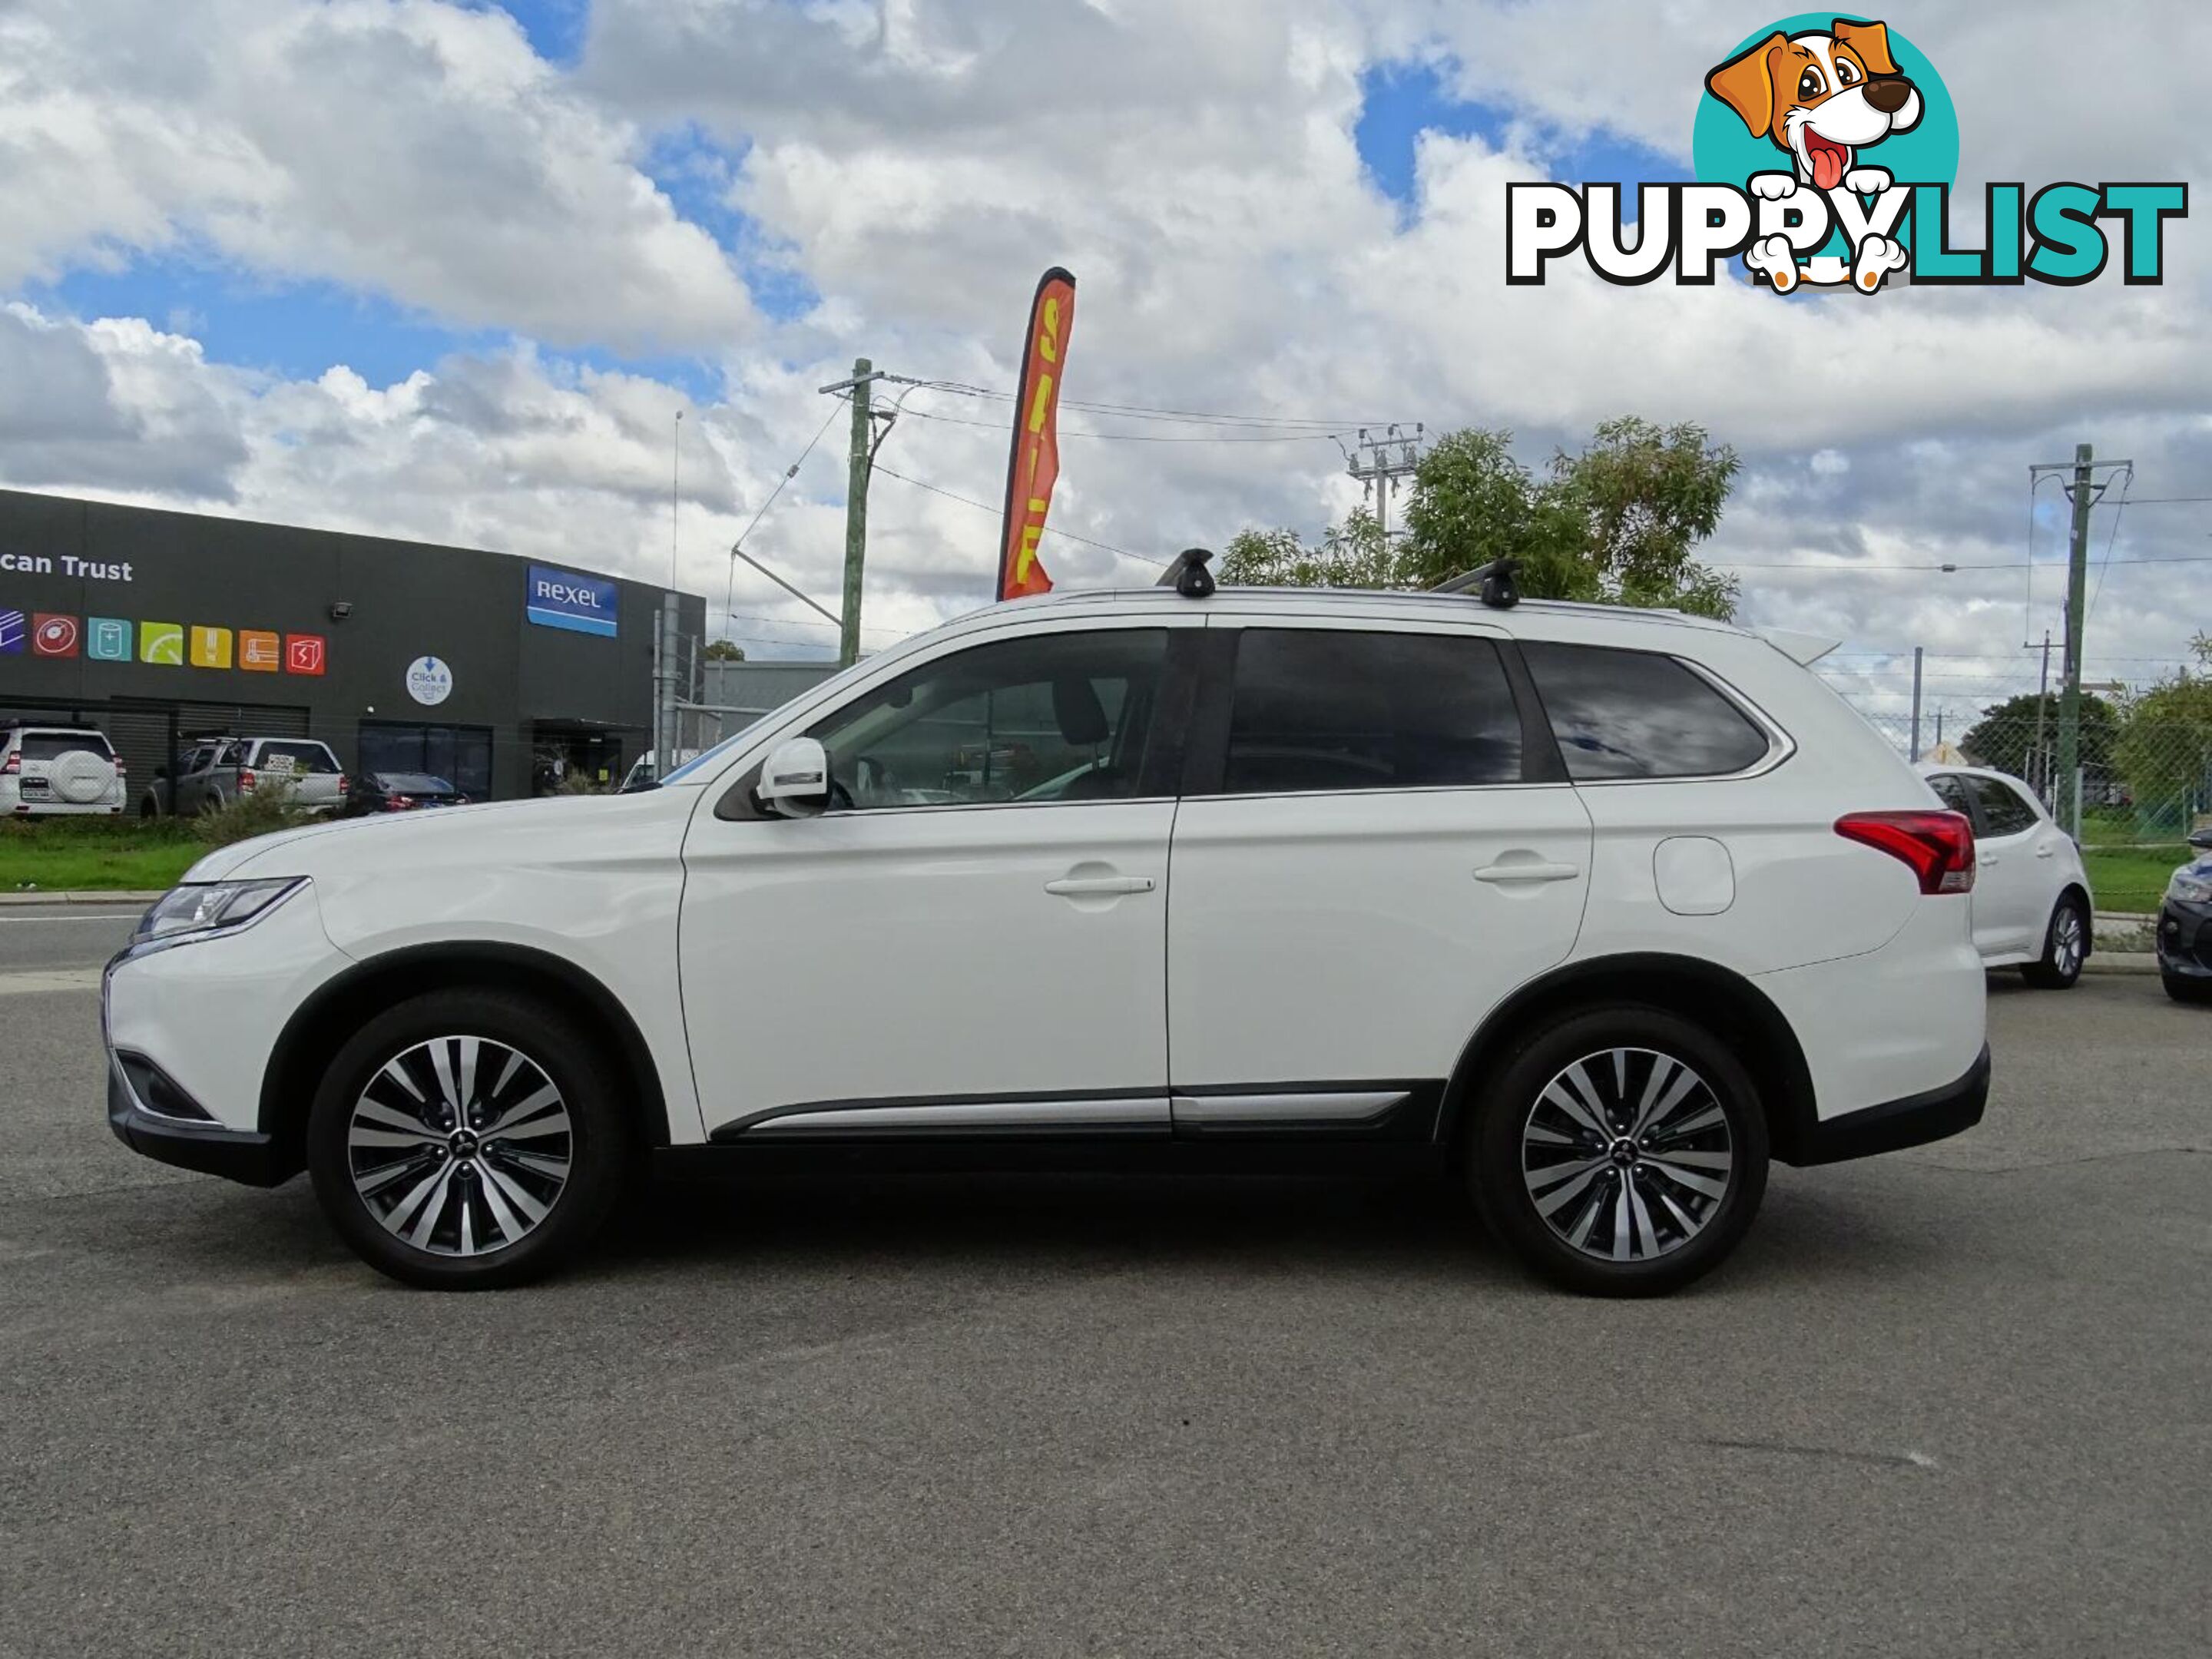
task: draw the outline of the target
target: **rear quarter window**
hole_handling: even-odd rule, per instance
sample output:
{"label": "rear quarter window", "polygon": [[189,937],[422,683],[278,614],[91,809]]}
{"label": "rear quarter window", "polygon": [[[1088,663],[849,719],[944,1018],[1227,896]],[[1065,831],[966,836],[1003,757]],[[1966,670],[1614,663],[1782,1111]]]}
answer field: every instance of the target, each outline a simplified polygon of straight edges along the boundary
{"label": "rear quarter window", "polygon": [[301,775],[332,775],[341,770],[328,749],[317,740],[269,741],[260,746],[257,764],[266,770],[287,770]]}
{"label": "rear quarter window", "polygon": [[1771,746],[1768,734],[1711,684],[1675,658],[1653,653],[1559,643],[1524,641],[1521,647],[1571,778],[1578,781],[1721,776],[1745,771],[1763,761]]}

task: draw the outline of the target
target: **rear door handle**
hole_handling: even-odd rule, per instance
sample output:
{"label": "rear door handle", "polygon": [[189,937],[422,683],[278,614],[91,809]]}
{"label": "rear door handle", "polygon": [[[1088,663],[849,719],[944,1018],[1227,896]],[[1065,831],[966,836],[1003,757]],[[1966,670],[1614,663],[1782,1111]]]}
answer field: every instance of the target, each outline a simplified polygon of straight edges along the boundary
{"label": "rear door handle", "polygon": [[1579,866],[1561,863],[1532,860],[1528,861],[1494,864],[1479,867],[1473,872],[1475,879],[1492,884],[1519,882],[1549,882],[1576,879],[1582,872]]}
{"label": "rear door handle", "polygon": [[2039,858],[2048,859],[2055,856],[2055,848],[2046,845],[2038,848],[2035,855]]}
{"label": "rear door handle", "polygon": [[1070,897],[1116,896],[1148,893],[1155,889],[1154,878],[1140,876],[1111,876],[1086,878],[1064,878],[1048,882],[1043,889],[1048,894]]}

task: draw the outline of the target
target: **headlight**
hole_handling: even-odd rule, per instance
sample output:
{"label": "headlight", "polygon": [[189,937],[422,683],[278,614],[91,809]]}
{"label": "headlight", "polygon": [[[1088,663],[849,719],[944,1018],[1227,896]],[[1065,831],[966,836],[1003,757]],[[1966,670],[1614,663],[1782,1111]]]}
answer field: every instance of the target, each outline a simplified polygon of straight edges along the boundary
{"label": "headlight", "polygon": [[2188,868],[2176,872],[2170,881],[2166,896],[2169,901],[2195,904],[2212,903],[2212,874],[2200,874]]}
{"label": "headlight", "polygon": [[183,885],[172,890],[144,913],[131,938],[132,945],[168,941],[242,927],[275,906],[305,883],[305,878],[282,878]]}

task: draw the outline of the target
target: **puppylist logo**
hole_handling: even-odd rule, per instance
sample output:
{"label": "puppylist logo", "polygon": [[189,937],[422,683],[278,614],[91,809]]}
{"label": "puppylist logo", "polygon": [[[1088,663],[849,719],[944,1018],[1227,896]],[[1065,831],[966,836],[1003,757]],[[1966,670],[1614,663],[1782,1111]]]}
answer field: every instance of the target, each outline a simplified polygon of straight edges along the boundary
{"label": "puppylist logo", "polygon": [[1595,274],[1617,285],[1644,285],[1668,274],[1677,284],[1711,285],[1718,264],[1741,258],[1751,280],[1779,292],[1847,286],[1870,295],[1899,271],[1917,283],[1965,285],[2084,284],[2101,276],[2117,252],[2128,284],[2162,283],[2165,222],[2187,213],[2186,183],[1988,185],[1982,246],[1960,246],[1950,227],[1960,133],[1949,94],[1934,65],[1907,40],[1881,21],[1800,13],[1749,36],[1707,72],[1692,138],[1696,182],[1638,185],[1632,232],[1618,183],[1508,185],[1507,283],[1541,285],[1554,261],[1580,252]]}

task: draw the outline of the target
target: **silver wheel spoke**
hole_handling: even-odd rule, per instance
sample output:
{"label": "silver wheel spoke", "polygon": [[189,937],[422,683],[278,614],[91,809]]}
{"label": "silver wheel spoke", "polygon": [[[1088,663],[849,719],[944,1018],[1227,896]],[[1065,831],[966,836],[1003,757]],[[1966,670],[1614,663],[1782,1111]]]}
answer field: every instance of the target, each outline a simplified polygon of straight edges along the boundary
{"label": "silver wheel spoke", "polygon": [[1558,1182],[1577,1174],[1601,1169],[1607,1161],[1604,1157],[1556,1164],[1540,1171],[1530,1173],[1527,1177],[1527,1185],[1531,1192],[1540,1192]]}
{"label": "silver wheel spoke", "polygon": [[1717,1103],[1681,1121],[1670,1123],[1656,1133],[1658,1139],[1668,1140],[1677,1139],[1723,1122],[1726,1115]]}
{"label": "silver wheel spoke", "polygon": [[1554,1191],[1537,1203],[1538,1212],[1548,1218],[1595,1181],[1601,1167],[1601,1162],[1588,1167],[1571,1182]]}
{"label": "silver wheel spoke", "polygon": [[1630,1202],[1631,1211],[1638,1229],[1638,1236],[1644,1248],[1632,1245],[1632,1255],[1639,1257],[1647,1254],[1657,1254],[1659,1249],[1656,1231],[1642,1195],[1632,1181],[1624,1181],[1623,1187]]}
{"label": "silver wheel spoke", "polygon": [[1587,1130],[1602,1135],[1607,1133],[1605,1126],[1596,1121],[1582,1103],[1555,1080],[1541,1097]]}
{"label": "silver wheel spoke", "polygon": [[1657,1158],[1646,1160],[1646,1167],[1657,1170],[1668,1179],[1695,1192],[1717,1200],[1723,1195],[1728,1188],[1726,1182],[1710,1178]]}
{"label": "silver wheel spoke", "polygon": [[[390,1058],[371,1078],[355,1103],[346,1134],[349,1170],[357,1197],[382,1227],[416,1249],[437,1256],[473,1258],[502,1250],[530,1235],[559,1204],[574,1169],[575,1127],[559,1088],[538,1061],[501,1041],[470,1033],[423,1041]],[[471,1110],[481,1119],[497,1111],[496,1121],[480,1128],[468,1122]],[[435,1079],[435,1092],[428,1095],[416,1079]],[[420,1117],[405,1109],[410,1101],[421,1108]]]}

